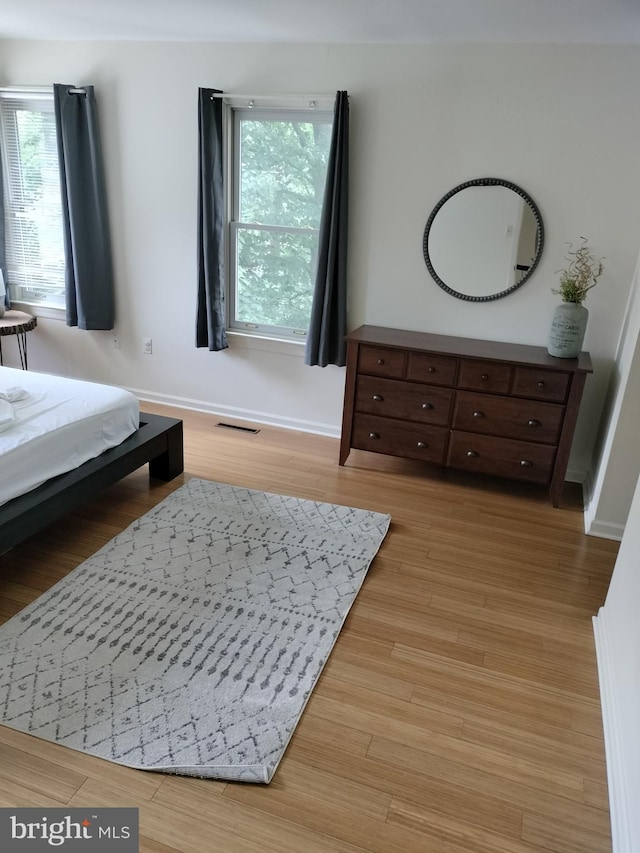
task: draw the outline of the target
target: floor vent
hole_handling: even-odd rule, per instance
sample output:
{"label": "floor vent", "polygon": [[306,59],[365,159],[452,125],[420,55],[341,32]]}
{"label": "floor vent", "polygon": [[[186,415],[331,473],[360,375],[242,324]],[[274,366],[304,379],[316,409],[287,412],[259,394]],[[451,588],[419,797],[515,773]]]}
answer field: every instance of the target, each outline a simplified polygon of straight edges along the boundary
{"label": "floor vent", "polygon": [[222,422],[217,422],[216,426],[221,428],[239,431],[253,434],[257,434],[261,431],[259,429],[231,424]]}

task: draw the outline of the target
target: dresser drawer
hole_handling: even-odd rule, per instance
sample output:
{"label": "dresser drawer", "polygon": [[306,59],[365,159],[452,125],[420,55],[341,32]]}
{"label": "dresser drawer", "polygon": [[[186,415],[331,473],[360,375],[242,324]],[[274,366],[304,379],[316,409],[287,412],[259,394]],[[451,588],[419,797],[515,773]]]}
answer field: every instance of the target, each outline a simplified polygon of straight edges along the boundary
{"label": "dresser drawer", "polygon": [[457,396],[452,425],[454,429],[528,441],[550,444],[557,444],[565,408],[557,404],[522,399],[459,391]]}
{"label": "dresser drawer", "polygon": [[448,386],[455,385],[458,362],[455,358],[426,353],[409,352],[406,378],[410,380],[424,382],[435,385]]}
{"label": "dresser drawer", "polygon": [[449,389],[391,379],[360,375],[357,380],[355,403],[356,411],[387,417],[445,426],[449,425],[454,392]]}
{"label": "dresser drawer", "polygon": [[358,372],[375,375],[399,378],[403,377],[405,361],[405,355],[404,351],[381,347],[364,346],[360,347],[358,362]]}
{"label": "dresser drawer", "polygon": [[570,383],[570,375],[566,373],[522,367],[515,367],[512,391],[514,395],[550,401],[561,402],[565,401]]}
{"label": "dresser drawer", "polygon": [[444,464],[445,450],[449,433],[447,429],[428,425],[409,424],[401,421],[371,415],[357,414],[354,418],[351,446],[358,449],[397,456],[422,460],[439,464]]}
{"label": "dresser drawer", "polygon": [[486,362],[471,360],[462,360],[458,382],[458,387],[464,389],[506,394],[510,391],[511,378],[513,369],[511,365],[498,362]]}
{"label": "dresser drawer", "polygon": [[547,484],[551,480],[556,452],[555,447],[527,442],[463,432],[454,431],[451,435],[447,465],[451,467],[464,470],[542,484]]}

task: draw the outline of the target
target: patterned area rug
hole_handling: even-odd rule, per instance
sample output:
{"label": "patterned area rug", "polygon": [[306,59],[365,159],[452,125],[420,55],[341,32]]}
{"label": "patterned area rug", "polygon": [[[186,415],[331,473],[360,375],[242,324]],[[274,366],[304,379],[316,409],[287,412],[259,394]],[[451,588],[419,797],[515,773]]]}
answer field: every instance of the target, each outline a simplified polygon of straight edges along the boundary
{"label": "patterned area rug", "polygon": [[0,720],[6,726],[131,767],[212,778],[269,783],[391,521],[387,515],[192,479],[119,535],[0,629]]}

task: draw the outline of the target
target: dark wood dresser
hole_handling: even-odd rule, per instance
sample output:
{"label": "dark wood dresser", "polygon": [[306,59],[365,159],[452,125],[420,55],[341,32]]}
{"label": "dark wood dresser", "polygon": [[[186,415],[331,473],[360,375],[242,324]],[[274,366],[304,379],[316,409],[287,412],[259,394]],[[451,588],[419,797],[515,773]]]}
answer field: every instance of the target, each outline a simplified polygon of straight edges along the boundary
{"label": "dark wood dresser", "polygon": [[425,461],[453,468],[547,485],[554,507],[559,505],[581,398],[587,374],[592,372],[591,357],[584,351],[575,359],[553,358],[541,347],[476,340],[364,325],[347,336],[347,368],[340,457],[343,466],[352,448]]}

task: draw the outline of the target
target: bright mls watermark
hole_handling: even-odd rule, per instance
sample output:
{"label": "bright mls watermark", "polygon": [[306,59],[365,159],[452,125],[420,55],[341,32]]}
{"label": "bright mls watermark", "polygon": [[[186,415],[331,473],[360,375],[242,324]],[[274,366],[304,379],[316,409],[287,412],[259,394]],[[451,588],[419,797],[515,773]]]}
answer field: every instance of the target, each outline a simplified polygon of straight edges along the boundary
{"label": "bright mls watermark", "polygon": [[38,853],[42,851],[61,850],[70,853],[139,853],[139,813],[137,808],[42,808],[0,808],[0,852],[5,853]]}

